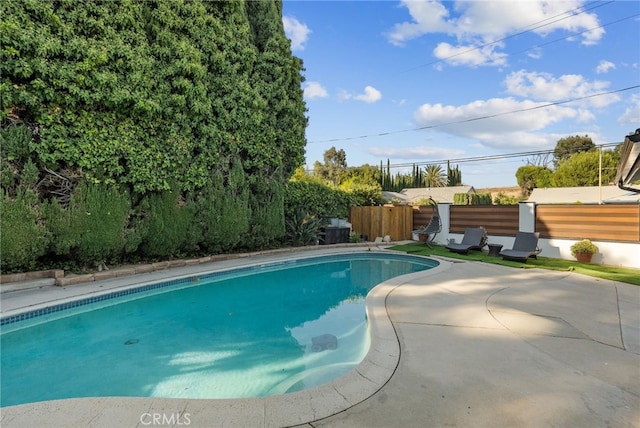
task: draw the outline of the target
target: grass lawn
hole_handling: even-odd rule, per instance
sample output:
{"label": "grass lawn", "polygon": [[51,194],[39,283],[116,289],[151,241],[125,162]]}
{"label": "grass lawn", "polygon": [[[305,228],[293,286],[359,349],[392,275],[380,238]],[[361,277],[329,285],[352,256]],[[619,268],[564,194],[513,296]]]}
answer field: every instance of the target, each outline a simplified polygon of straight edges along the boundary
{"label": "grass lawn", "polygon": [[582,274],[636,285],[640,285],[640,269],[626,268],[622,267],[585,263],[569,260],[550,258],[539,256],[535,259],[531,258],[526,263],[504,260],[500,257],[489,257],[486,252],[474,251],[470,251],[468,255],[464,255],[451,252],[443,246],[435,245],[431,248],[422,243],[410,243],[412,244],[398,245],[388,248],[393,250],[402,251],[413,254],[428,256],[440,256],[465,260],[478,261],[520,268],[538,268],[563,271],[573,271]]}

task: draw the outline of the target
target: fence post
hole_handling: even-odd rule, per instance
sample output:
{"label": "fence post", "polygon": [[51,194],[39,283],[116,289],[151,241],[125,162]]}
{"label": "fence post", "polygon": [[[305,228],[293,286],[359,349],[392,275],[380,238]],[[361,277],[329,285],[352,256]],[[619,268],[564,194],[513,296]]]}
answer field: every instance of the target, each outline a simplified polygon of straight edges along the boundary
{"label": "fence post", "polygon": [[447,240],[449,236],[450,230],[450,211],[451,203],[438,203],[438,212],[440,216],[441,222],[441,232],[436,236],[435,241],[440,244],[448,244]]}
{"label": "fence post", "polygon": [[535,225],[536,221],[535,214],[535,202],[519,202],[519,230],[525,232],[535,232]]}

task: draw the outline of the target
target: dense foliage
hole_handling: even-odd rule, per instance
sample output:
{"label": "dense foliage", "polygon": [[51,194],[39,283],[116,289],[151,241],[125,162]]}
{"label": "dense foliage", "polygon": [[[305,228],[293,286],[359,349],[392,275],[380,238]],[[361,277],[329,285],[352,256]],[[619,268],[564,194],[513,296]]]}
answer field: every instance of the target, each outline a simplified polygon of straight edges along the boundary
{"label": "dense foliage", "polygon": [[453,205],[491,205],[493,201],[491,193],[454,193],[454,198]]}
{"label": "dense foliage", "polygon": [[[285,238],[284,186],[304,158],[306,118],[301,86],[302,62],[291,55],[290,44],[283,31],[280,1],[116,0],[102,2],[67,0],[7,0],[0,3],[0,65],[3,213],[2,270],[31,266],[39,257],[56,255],[90,264],[111,257],[165,257],[202,252],[269,246]],[[8,224],[21,216],[24,220],[14,240],[6,244]],[[90,220],[80,212],[87,207],[92,210]],[[105,207],[114,202],[114,209],[105,211]],[[27,189],[33,197],[24,199]],[[88,245],[90,238],[100,243]]]}
{"label": "dense foliage", "polygon": [[516,172],[516,178],[524,196],[529,196],[534,188],[595,186],[599,185],[601,180],[602,185],[607,185],[614,182],[618,164],[620,160],[619,146],[612,150],[603,150],[596,147],[588,136],[573,136],[558,140],[554,153],[553,170],[546,166],[526,165],[519,168]]}
{"label": "dense foliage", "polygon": [[554,163],[556,166],[561,162],[569,158],[576,153],[584,152],[594,150],[596,147],[591,138],[587,135],[583,136],[576,135],[559,139],[554,150]]}
{"label": "dense foliage", "polygon": [[576,153],[559,163],[553,175],[553,183],[555,187],[597,186],[601,179],[604,186],[614,182],[619,161],[619,154],[614,151],[603,151],[601,155],[602,164],[600,170],[600,154],[598,150]]}

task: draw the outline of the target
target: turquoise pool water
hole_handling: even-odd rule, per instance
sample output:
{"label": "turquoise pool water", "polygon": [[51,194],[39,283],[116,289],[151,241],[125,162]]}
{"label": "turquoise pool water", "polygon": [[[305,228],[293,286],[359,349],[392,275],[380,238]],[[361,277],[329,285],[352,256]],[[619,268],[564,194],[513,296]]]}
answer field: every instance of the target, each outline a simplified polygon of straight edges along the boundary
{"label": "turquoise pool water", "polygon": [[439,263],[428,259],[388,254],[359,254],[319,257],[193,277],[164,283],[125,294],[104,297],[95,302],[57,309],[49,314],[31,314],[24,320],[4,319],[0,339],[1,350],[0,405],[6,406],[38,401],[77,397],[121,396],[190,398],[233,398],[275,395],[304,389],[328,382],[354,368],[367,354],[369,342],[364,302],[366,294],[377,284],[393,277],[434,267]]}

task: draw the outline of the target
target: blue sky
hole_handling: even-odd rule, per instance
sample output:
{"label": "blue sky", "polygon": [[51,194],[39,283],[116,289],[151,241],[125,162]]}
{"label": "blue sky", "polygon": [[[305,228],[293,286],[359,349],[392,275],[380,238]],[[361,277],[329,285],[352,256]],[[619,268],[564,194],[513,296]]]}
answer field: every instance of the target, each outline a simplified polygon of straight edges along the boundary
{"label": "blue sky", "polygon": [[[283,1],[283,21],[295,55],[304,61],[304,89],[309,125],[307,129],[306,164],[309,169],[332,146],[345,151],[348,166],[379,165],[381,161],[397,165],[554,149],[559,138],[588,134],[597,145],[620,142],[640,125],[640,88],[626,89],[640,85],[640,1],[489,1],[447,2],[422,0],[402,1]],[[515,170],[535,158],[524,157],[459,163],[464,183],[478,188],[516,185]]]}

